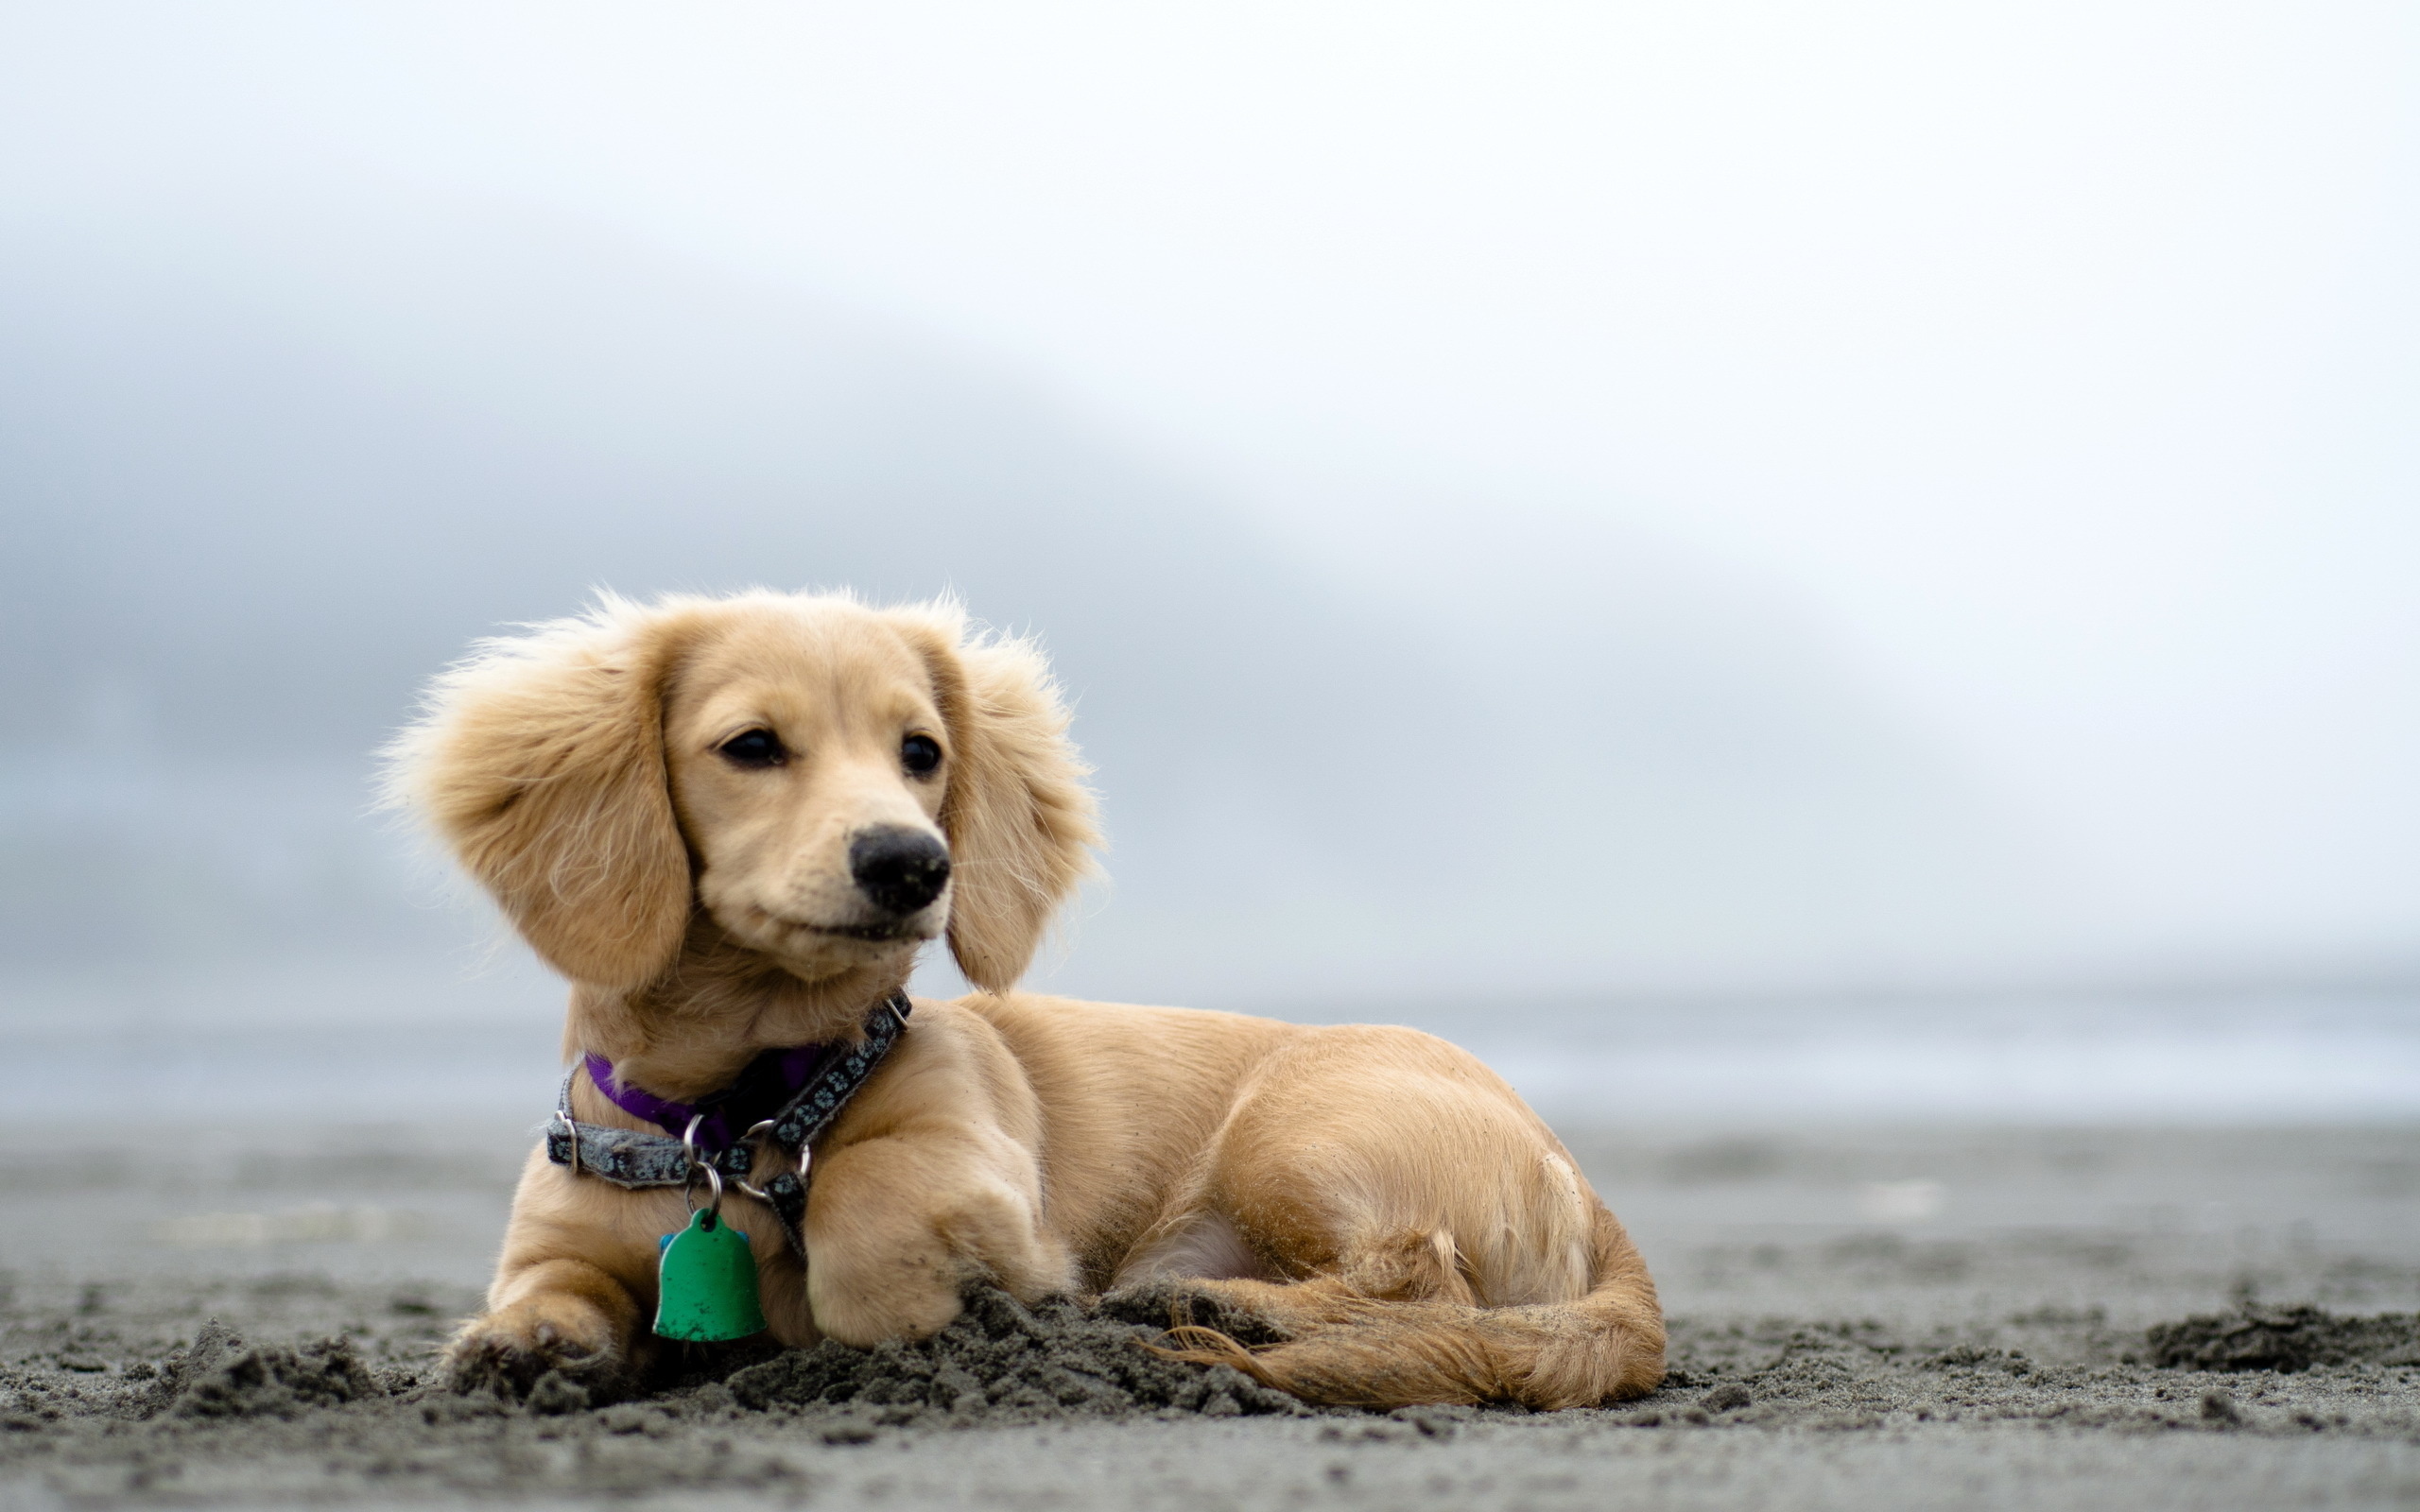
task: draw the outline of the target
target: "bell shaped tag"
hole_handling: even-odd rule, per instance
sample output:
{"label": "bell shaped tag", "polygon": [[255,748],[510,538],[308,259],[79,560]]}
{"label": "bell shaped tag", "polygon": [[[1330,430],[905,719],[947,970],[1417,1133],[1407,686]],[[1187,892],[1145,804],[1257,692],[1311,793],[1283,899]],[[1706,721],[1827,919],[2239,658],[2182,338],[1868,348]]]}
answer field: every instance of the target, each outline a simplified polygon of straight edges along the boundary
{"label": "bell shaped tag", "polygon": [[738,1339],[762,1332],[767,1326],[759,1305],[757,1267],[746,1234],[722,1223],[712,1209],[694,1212],[687,1227],[660,1240],[659,1303],[653,1332],[667,1338],[702,1342]]}

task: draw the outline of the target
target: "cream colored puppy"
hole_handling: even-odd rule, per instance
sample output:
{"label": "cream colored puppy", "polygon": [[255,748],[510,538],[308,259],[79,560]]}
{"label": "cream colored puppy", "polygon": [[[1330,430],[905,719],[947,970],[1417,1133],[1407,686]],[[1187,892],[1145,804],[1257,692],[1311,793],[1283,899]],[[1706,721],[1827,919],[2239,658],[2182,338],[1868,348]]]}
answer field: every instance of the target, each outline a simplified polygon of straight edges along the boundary
{"label": "cream colored puppy", "polygon": [[[1310,1400],[1386,1405],[1507,1399],[1542,1408],[1591,1403],[1651,1390],[1663,1376],[1663,1329],[1652,1284],[1634,1248],[1547,1128],[1497,1076],[1455,1046],[1404,1028],[1302,1026],[1221,1013],[1081,1003],[1012,991],[1054,910],[1089,865],[1094,809],[1053,683],[1028,644],[971,638],[954,607],[872,610],[848,599],[758,593],[603,608],[485,648],[436,684],[426,718],[399,742],[393,780],[542,956],[572,981],[565,1054],[656,1098],[691,1101],[715,1093],[769,1048],[856,1040],[870,1010],[905,984],[920,946],[942,936],[977,994],[915,1005],[908,1029],[814,1148],[801,1263],[765,1210],[729,1198],[752,1241],[770,1332],[785,1344],[924,1337],[951,1321],[969,1280],[991,1280],[1024,1299],[1151,1285],[1259,1315],[1288,1342],[1251,1351],[1199,1329],[1177,1342]],[[542,1147],[524,1171],[487,1312],[465,1326],[449,1356],[458,1383],[524,1388],[549,1369],[609,1392],[631,1384],[647,1365],[659,1238],[687,1219],[680,1191],[626,1191],[547,1160]],[[646,1130],[580,1071],[570,1096],[580,1122]]]}

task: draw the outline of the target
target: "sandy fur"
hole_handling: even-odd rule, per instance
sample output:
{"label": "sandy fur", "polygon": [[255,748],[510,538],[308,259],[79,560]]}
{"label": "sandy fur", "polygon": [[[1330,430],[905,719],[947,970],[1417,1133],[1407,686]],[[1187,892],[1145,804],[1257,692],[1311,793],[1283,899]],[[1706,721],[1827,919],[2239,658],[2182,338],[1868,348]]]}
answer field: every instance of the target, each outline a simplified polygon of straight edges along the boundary
{"label": "sandy fur", "polygon": [[[772,1332],[786,1344],[925,1336],[949,1323],[968,1279],[990,1279],[1023,1298],[1150,1286],[1257,1314],[1288,1339],[1253,1351],[1202,1327],[1178,1329],[1172,1346],[1315,1400],[1390,1405],[1511,1399],[1542,1408],[1593,1403],[1651,1390],[1663,1376],[1662,1315],[1638,1254],[1554,1137],[1501,1079],[1453,1045],[1404,1028],[1301,1026],[1229,1014],[1074,1002],[1013,991],[1055,908],[1086,870],[1098,836],[1062,702],[1033,647],[973,636],[951,605],[874,610],[844,597],[759,594],[622,603],[487,646],[435,685],[426,717],[397,743],[392,790],[421,812],[535,949],[573,983],[565,1052],[605,1055],[628,1080],[676,1099],[720,1087],[762,1048],[845,1036],[941,936],[978,992],[955,1002],[919,1002],[909,1033],[819,1146],[804,1230],[812,1265],[794,1262],[769,1214],[735,1197],[731,1216],[753,1236]],[[534,1152],[525,1170],[486,1313],[464,1328],[450,1355],[457,1383],[524,1388],[549,1369],[607,1390],[631,1383],[648,1365],[656,1237],[683,1220],[683,1198],[580,1179]],[[949,847],[953,880],[932,905],[880,938],[847,868],[849,838],[870,824],[927,829]],[[736,769],[717,748],[752,727],[777,730],[793,756],[771,771]],[[910,734],[935,739],[945,760],[929,777],[903,770],[899,743]],[[637,1127],[581,1076],[573,1092],[579,1118]]]}

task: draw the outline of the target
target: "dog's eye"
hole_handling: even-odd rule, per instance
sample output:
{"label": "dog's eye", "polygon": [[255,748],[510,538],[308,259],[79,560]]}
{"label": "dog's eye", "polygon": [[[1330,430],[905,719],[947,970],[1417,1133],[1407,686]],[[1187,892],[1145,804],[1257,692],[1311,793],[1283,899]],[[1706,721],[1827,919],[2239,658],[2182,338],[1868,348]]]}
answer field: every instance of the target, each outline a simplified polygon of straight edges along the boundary
{"label": "dog's eye", "polygon": [[901,760],[908,772],[920,777],[928,775],[937,769],[942,760],[942,752],[937,743],[929,737],[922,735],[909,735],[902,742]]}
{"label": "dog's eye", "polygon": [[735,765],[752,769],[778,766],[785,763],[788,753],[779,737],[771,730],[760,728],[747,730],[723,743],[717,752]]}

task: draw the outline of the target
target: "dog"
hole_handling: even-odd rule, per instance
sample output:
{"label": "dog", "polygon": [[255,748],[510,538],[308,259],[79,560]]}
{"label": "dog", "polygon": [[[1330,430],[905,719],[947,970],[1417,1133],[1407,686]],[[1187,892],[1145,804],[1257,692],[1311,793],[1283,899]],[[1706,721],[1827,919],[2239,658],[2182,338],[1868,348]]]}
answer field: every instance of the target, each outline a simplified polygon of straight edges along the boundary
{"label": "dog", "polygon": [[[1651,1391],[1663,1379],[1664,1328],[1653,1284],[1635,1247],[1547,1127],[1501,1079],[1462,1050],[1404,1027],[1300,1025],[1228,1013],[1078,1002],[1014,990],[1057,907],[1090,868],[1100,837],[1061,695],[1030,643],[975,632],[953,603],[873,609],[851,597],[758,593],[621,601],[483,646],[434,683],[423,716],[390,750],[389,797],[417,810],[536,953],[571,982],[561,1124],[664,1140],[631,1099],[711,1101],[748,1068],[789,1047],[861,1045],[877,1005],[898,1004],[905,1028],[809,1149],[794,1246],[750,1195],[727,1195],[755,1258],[764,1323],[783,1346],[922,1339],[952,1322],[969,1283],[993,1283],[1019,1298],[1147,1297],[1260,1324],[1257,1348],[1213,1328],[1175,1328],[1162,1352],[1224,1363],[1305,1400],[1382,1406],[1503,1400],[1551,1410]],[[457,1388],[526,1392],[549,1371],[601,1397],[632,1389],[663,1348],[648,1331],[664,1236],[691,1222],[697,1191],[617,1188],[553,1134],[525,1166],[488,1302],[449,1345],[445,1367]],[[975,993],[908,1005],[902,993],[921,947],[942,938]],[[743,1151],[735,1185],[762,1172]]]}

